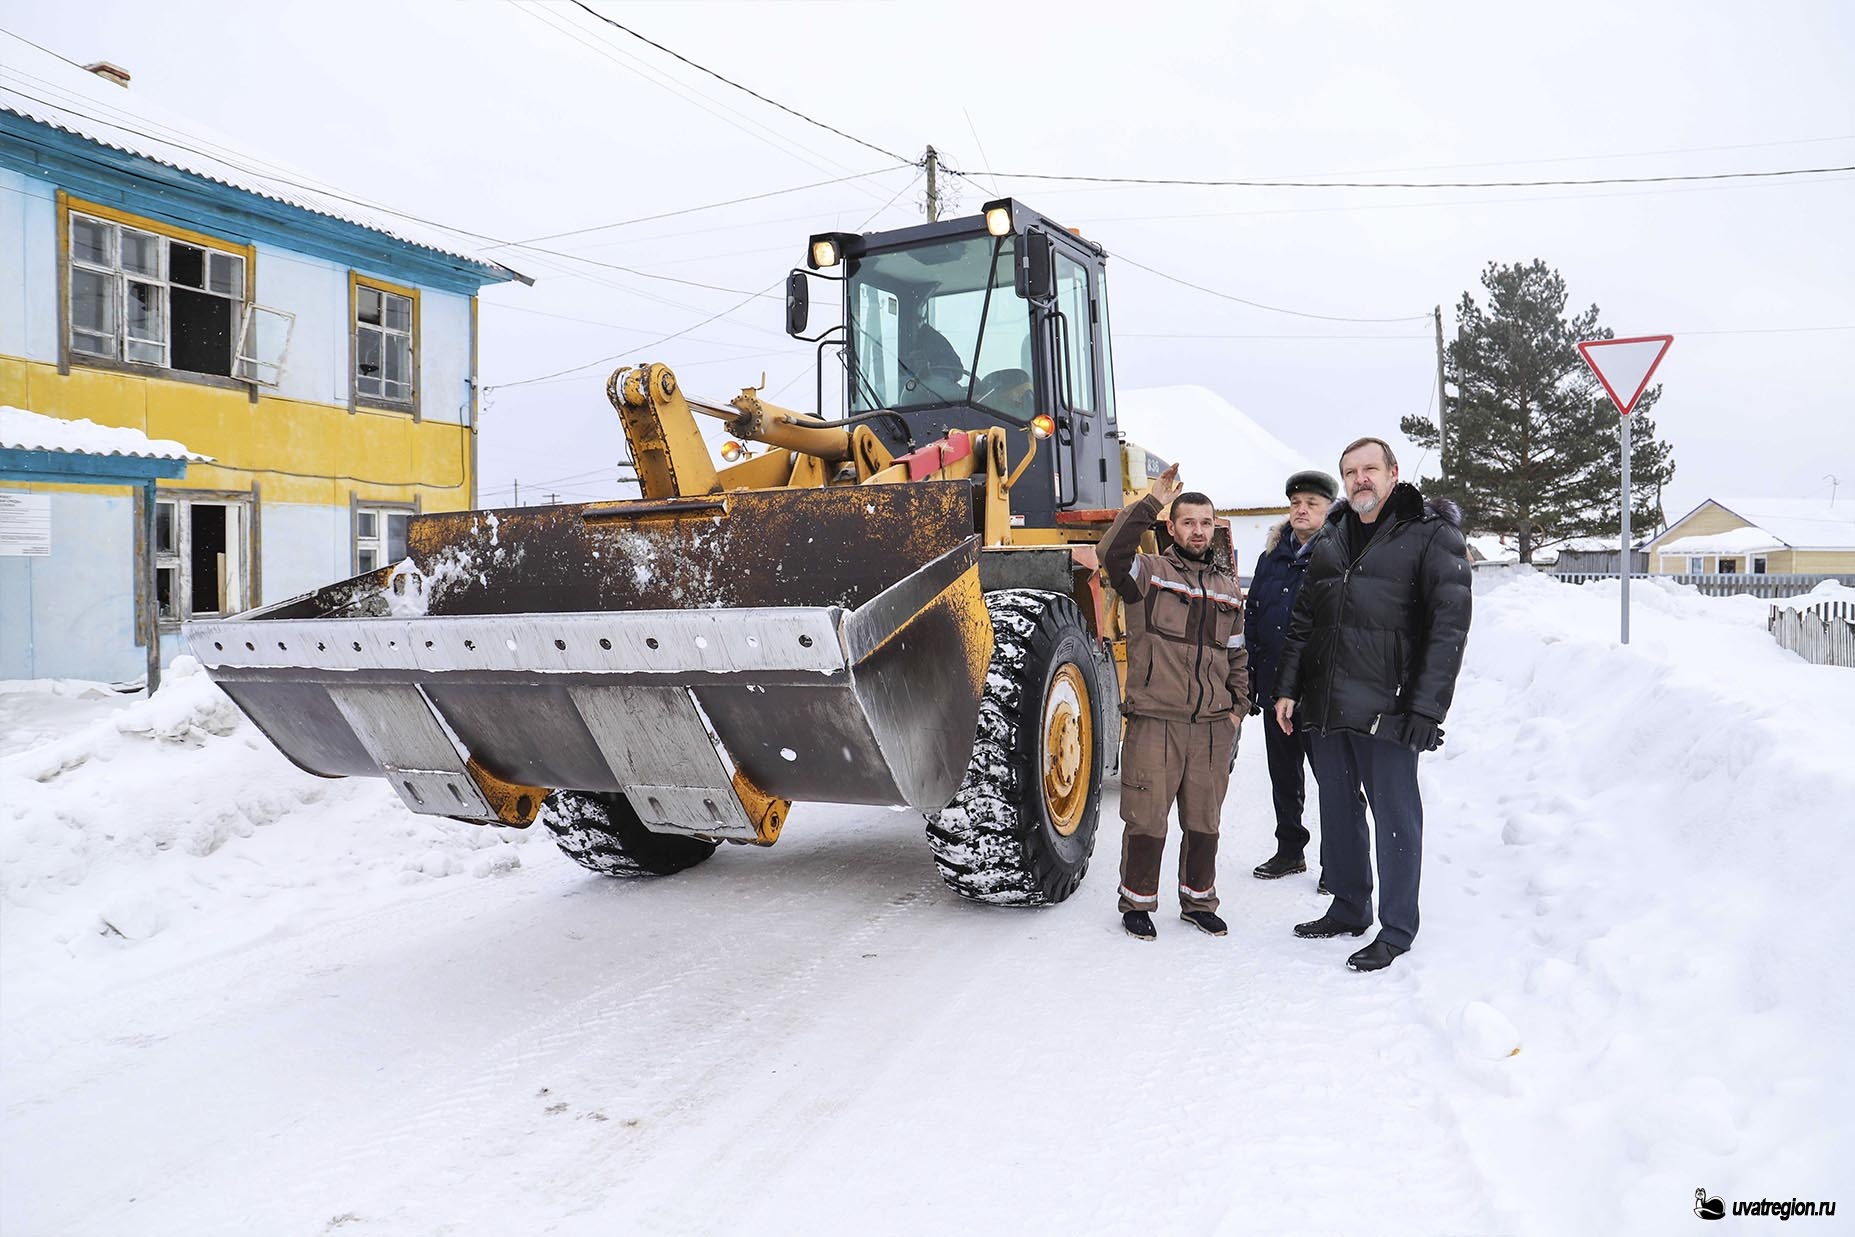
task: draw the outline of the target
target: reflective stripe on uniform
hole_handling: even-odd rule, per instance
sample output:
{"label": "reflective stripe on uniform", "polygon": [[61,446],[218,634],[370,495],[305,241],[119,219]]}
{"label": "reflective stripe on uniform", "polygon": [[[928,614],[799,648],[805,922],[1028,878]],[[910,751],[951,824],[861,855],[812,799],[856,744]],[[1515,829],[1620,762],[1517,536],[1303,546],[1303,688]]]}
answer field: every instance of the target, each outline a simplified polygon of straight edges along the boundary
{"label": "reflective stripe on uniform", "polygon": [[1152,582],[1154,586],[1170,590],[1190,598],[1205,598],[1222,605],[1234,608],[1240,608],[1241,604],[1240,598],[1212,590],[1206,590],[1161,578],[1155,577]]}
{"label": "reflective stripe on uniform", "polygon": [[1157,891],[1151,895],[1140,894],[1129,890],[1124,884],[1119,887],[1119,893],[1129,901],[1134,902],[1149,902],[1157,905],[1158,899]]}

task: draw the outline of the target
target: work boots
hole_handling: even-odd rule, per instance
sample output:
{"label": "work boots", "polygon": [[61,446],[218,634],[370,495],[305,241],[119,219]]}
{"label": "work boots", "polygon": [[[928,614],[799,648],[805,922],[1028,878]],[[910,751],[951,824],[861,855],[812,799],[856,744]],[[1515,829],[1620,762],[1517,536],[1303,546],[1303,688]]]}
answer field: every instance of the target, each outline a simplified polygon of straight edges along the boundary
{"label": "work boots", "polygon": [[1279,849],[1275,855],[1253,869],[1253,874],[1257,879],[1272,880],[1307,871],[1305,860],[1301,853],[1294,853]]}

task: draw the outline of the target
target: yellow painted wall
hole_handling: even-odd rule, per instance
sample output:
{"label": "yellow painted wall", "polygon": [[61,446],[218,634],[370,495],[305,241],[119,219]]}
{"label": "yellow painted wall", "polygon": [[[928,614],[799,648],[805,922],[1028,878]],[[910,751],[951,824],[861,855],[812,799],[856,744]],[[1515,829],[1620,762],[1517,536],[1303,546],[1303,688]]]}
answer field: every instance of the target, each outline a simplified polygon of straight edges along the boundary
{"label": "yellow painted wall", "polygon": [[[1665,545],[1685,537],[1714,535],[1749,526],[1746,521],[1728,511],[1711,500],[1707,500],[1696,510],[1670,528],[1659,540]],[[1651,572],[1661,574],[1683,574],[1687,572],[1688,555],[1678,553],[1665,556],[1658,550],[1652,557]],[[1710,572],[1718,565],[1710,554],[1707,565]]]}
{"label": "yellow painted wall", "polygon": [[365,501],[420,503],[424,511],[464,510],[470,505],[470,427],[442,421],[416,421],[408,414],[319,404],[262,394],[254,404],[244,390],[75,366],[64,376],[53,365],[0,356],[0,402],[44,414],[139,430],[153,438],[179,440],[190,450],[214,457],[213,464],[191,464],[184,480],[160,484],[185,489],[249,490],[254,481],[262,487],[263,501],[347,507],[351,491]]}

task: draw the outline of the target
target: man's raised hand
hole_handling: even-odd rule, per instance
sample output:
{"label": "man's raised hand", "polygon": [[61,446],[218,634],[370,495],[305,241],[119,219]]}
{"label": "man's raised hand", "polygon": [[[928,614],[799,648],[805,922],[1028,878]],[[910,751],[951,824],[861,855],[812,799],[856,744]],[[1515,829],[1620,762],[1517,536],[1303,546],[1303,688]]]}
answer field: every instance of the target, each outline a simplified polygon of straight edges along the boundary
{"label": "man's raised hand", "polygon": [[1184,488],[1178,476],[1179,464],[1175,462],[1166,468],[1162,474],[1152,483],[1151,492],[1159,501],[1162,507],[1168,505],[1182,493]]}

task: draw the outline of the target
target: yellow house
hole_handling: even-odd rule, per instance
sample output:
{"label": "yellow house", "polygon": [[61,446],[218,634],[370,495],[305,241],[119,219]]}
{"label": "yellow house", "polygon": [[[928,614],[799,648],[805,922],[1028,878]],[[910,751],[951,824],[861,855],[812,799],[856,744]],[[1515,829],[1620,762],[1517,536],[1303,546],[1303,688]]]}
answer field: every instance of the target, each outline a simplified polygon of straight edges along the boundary
{"label": "yellow house", "polygon": [[1833,503],[1825,500],[1749,498],[1706,500],[1647,545],[1651,572],[1657,574],[1855,574],[1855,502]]}
{"label": "yellow house", "polygon": [[[170,440],[209,460],[160,483],[151,513],[139,488],[0,478],[0,490],[49,497],[49,554],[0,555],[0,678],[77,677],[122,681],[140,677],[152,611],[163,660],[181,651],[180,623],[281,600],[403,556],[409,514],[475,506],[478,290],[522,275],[460,251],[446,235],[227,148],[189,118],[166,115],[135,96],[121,70],[89,72],[23,44],[8,43],[8,65],[48,85],[32,92],[0,80],[0,343],[0,406]],[[154,607],[135,605],[151,589]]]}

